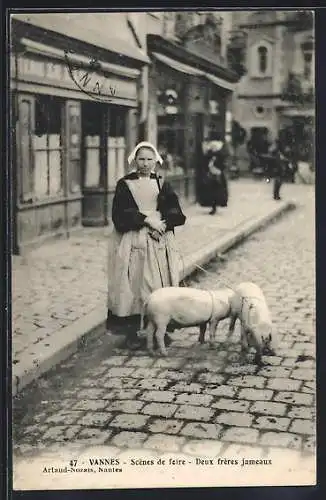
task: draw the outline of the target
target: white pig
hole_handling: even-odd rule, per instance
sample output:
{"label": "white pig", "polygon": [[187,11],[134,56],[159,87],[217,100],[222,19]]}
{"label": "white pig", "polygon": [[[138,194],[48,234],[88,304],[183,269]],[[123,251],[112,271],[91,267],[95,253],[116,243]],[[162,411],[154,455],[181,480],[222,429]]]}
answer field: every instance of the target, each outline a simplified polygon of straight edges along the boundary
{"label": "white pig", "polygon": [[147,324],[146,332],[147,338],[147,346],[150,353],[153,354],[153,341],[155,332],[159,350],[161,355],[166,356],[167,352],[164,342],[164,338],[168,324],[174,325],[178,328],[193,326],[200,326],[200,334],[199,338],[200,342],[204,342],[204,337],[207,323],[209,323],[210,343],[212,345],[215,338],[216,331],[219,321],[229,317],[230,313],[230,299],[234,292],[229,288],[223,288],[218,290],[210,291],[203,290],[187,287],[164,287],[153,292],[149,297],[144,311]]}
{"label": "white pig", "polygon": [[236,320],[239,319],[241,323],[241,336],[242,352],[246,352],[249,347],[256,347],[255,363],[260,364],[262,355],[275,355],[274,346],[275,348],[275,336],[272,331],[273,330],[271,316],[266,300],[262,291],[256,284],[249,282],[244,282],[237,286],[234,293],[231,298],[231,319],[229,329],[229,335],[233,334]]}

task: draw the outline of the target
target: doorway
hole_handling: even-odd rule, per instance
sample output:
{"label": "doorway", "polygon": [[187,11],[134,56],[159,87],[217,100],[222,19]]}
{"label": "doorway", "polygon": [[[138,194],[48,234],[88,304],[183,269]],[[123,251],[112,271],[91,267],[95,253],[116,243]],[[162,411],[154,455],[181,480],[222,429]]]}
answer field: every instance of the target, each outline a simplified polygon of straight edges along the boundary
{"label": "doorway", "polygon": [[106,225],[107,221],[104,191],[106,178],[107,149],[106,144],[107,117],[106,106],[100,103],[87,101],[82,103],[82,146],[81,150],[82,164],[82,190],[83,194],[82,207],[82,221],[84,226],[95,226]]}

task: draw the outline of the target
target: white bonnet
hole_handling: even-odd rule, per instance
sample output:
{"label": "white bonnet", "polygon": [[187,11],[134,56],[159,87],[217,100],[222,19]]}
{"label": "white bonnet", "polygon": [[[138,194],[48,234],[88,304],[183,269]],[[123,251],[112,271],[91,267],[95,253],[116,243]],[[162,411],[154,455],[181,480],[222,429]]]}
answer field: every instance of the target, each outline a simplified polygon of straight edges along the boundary
{"label": "white bonnet", "polygon": [[127,159],[129,166],[133,160],[135,160],[136,155],[139,149],[145,147],[151,149],[154,153],[156,162],[159,162],[162,166],[163,160],[162,158],[155,147],[150,142],[144,141],[136,145],[136,146],[130,154]]}

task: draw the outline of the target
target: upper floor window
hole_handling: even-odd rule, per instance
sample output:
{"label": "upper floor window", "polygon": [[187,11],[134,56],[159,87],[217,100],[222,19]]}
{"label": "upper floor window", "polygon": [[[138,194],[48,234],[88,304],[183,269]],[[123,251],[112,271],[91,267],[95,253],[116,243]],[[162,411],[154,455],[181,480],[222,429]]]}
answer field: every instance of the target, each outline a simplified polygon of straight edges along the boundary
{"label": "upper floor window", "polygon": [[305,52],[304,55],[304,78],[308,80],[310,80],[312,75],[312,52]]}
{"label": "upper floor window", "polygon": [[313,63],[314,65],[314,45],[312,37],[307,37],[301,45],[301,49],[303,57],[303,73],[305,80],[312,80],[314,76],[313,74],[314,72]]}
{"label": "upper floor window", "polygon": [[270,43],[262,41],[253,46],[251,50],[251,55],[250,59],[251,67],[251,76],[255,78],[259,78],[270,77],[272,74],[272,47]]}
{"label": "upper floor window", "polygon": [[259,46],[258,49],[258,64],[259,72],[263,74],[266,73],[267,68],[268,50],[266,47],[267,46]]}

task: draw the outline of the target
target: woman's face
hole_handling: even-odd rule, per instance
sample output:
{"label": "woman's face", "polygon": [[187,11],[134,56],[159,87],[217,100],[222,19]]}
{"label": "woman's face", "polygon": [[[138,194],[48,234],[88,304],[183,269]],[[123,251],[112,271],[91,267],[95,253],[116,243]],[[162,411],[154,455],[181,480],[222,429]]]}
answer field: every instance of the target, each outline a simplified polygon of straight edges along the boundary
{"label": "woman's face", "polygon": [[149,175],[152,170],[154,169],[155,165],[155,153],[150,148],[142,147],[137,152],[135,160],[137,165],[137,169],[140,174],[145,175]]}

